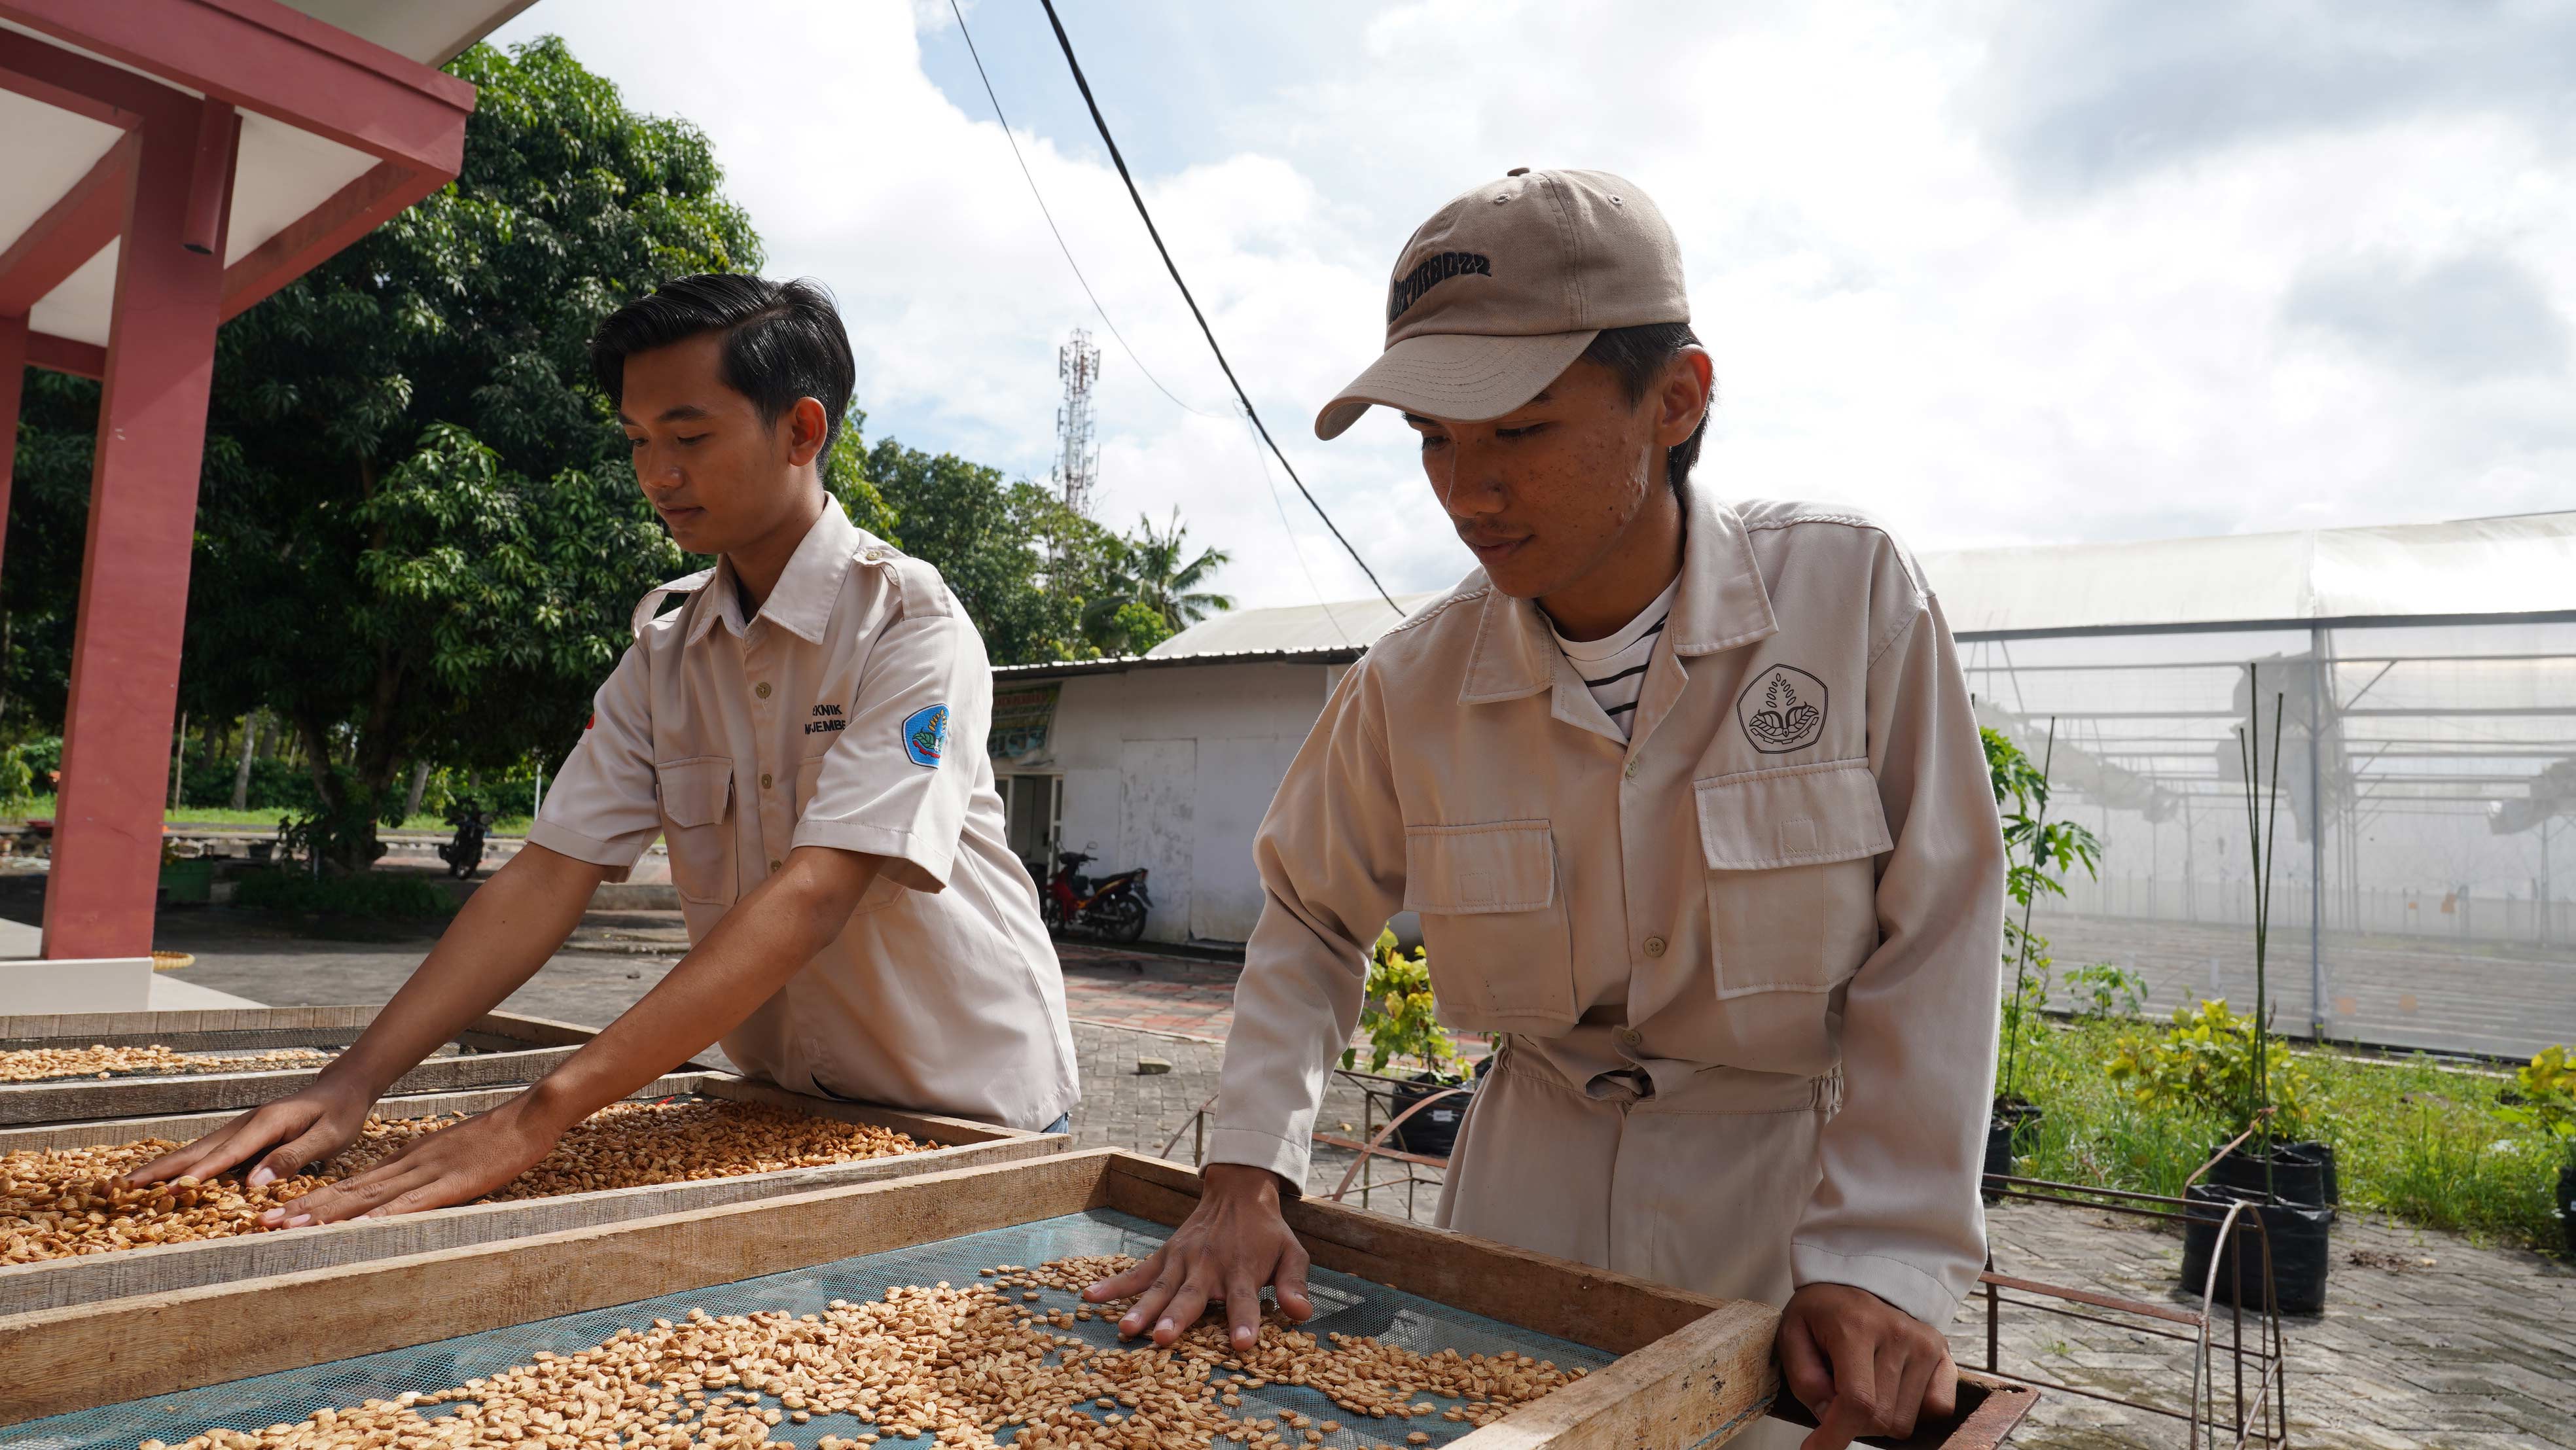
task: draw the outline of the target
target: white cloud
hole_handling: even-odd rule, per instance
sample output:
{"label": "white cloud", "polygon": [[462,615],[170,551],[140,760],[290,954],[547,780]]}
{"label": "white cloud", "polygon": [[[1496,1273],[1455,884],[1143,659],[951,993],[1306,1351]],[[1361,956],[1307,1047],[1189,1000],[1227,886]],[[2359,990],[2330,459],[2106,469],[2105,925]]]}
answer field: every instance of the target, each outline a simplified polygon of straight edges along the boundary
{"label": "white cloud", "polygon": [[[2548,315],[2481,320],[2500,335],[2558,338],[2576,304],[2576,159],[2538,81],[2479,90],[2478,57],[2514,54],[2511,36],[2372,53],[2370,74],[2426,75],[2373,90],[2331,44],[2326,10],[2246,36],[2246,47],[2279,46],[2317,90],[2268,109],[2233,94],[2263,67],[2181,44],[2132,67],[2069,52],[2165,26],[2154,6],[2091,5],[2083,22],[2031,33],[1991,14],[1914,6],[1602,7],[1424,0],[1358,22],[1318,8],[1311,45],[1252,47],[1098,11],[1067,16],[1084,48],[1153,52],[1179,94],[1221,97],[1197,124],[1120,136],[1182,268],[1282,446],[1394,591],[1442,586],[1467,567],[1423,485],[1401,425],[1376,416],[1330,446],[1310,437],[1313,408],[1376,352],[1384,272],[1411,226],[1451,193],[1517,164],[1618,170],[1656,196],[1684,242],[1698,327],[1718,359],[1724,402],[1703,468],[1721,493],[1839,498],[1879,508],[1920,545],[2162,535],[2486,514],[2560,506],[2576,451],[2563,364],[2425,374],[2402,349],[2347,346],[2287,304],[2299,287],[2428,275],[2464,256],[2515,282],[2480,297]],[[702,7],[631,0],[545,0],[501,38],[556,31],[641,107],[702,125],[769,246],[772,271],[822,276],[849,314],[872,430],[1043,477],[1053,450],[1056,345],[1092,318],[977,91],[946,96],[923,72],[923,47],[959,44],[945,9],[892,0],[753,7],[739,24],[704,26]],[[1021,134],[1022,149],[1104,306],[1164,384],[1217,419],[1175,409],[1105,333],[1100,409],[1106,519],[1183,509],[1197,536],[1235,551],[1223,585],[1257,605],[1366,590],[1282,477],[1276,481],[1306,565],[1281,542],[1280,511],[1217,371],[1092,136]],[[1025,6],[969,9],[988,60],[1044,20]],[[1058,98],[1003,90],[1015,117],[1070,117]],[[2439,328],[2419,297],[2372,315]]]}

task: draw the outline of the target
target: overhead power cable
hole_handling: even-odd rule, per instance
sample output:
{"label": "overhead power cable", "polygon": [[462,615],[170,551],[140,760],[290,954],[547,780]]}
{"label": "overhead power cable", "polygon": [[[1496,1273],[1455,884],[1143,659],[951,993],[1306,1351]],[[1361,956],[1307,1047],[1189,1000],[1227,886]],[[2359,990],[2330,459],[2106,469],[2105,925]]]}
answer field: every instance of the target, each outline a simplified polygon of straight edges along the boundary
{"label": "overhead power cable", "polygon": [[1306,486],[1275,441],[1223,353],[1201,308],[1196,302],[1162,238],[1098,106],[1052,0],[1040,0],[1097,129],[1132,200],[1170,274],[1201,329],[1244,410],[1296,487],[1390,608],[1402,612],[1368,565]]}
{"label": "overhead power cable", "polygon": [[1072,253],[1021,152],[965,22],[957,0],[950,0],[951,9],[1010,148],[1039,208],[1070,267],[1103,322],[1144,377],[1168,399],[1183,410],[1204,417],[1217,418],[1223,416],[1196,407],[1179,398],[1149,370],[1109,316]]}

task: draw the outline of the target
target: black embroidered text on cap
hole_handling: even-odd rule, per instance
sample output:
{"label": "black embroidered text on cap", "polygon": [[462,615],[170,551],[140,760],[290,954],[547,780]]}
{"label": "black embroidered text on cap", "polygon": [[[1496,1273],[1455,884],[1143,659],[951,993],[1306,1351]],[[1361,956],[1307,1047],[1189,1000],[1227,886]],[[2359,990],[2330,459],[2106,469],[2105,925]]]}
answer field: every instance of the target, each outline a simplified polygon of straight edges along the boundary
{"label": "black embroidered text on cap", "polygon": [[1489,258],[1481,254],[1451,251],[1437,254],[1391,285],[1387,316],[1390,325],[1398,318],[1433,285],[1448,278],[1463,275],[1491,275]]}

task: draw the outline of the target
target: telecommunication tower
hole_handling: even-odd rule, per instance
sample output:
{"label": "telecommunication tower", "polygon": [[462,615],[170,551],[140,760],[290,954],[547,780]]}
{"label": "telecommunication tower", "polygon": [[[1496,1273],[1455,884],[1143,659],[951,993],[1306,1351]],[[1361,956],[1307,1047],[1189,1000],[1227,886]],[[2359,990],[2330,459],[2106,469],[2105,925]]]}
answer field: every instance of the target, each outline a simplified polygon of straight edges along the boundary
{"label": "telecommunication tower", "polygon": [[1067,508],[1088,518],[1098,471],[1098,448],[1094,438],[1092,391],[1098,379],[1102,356],[1086,329],[1077,328],[1059,351],[1059,372],[1065,394],[1058,416],[1059,452],[1053,475]]}

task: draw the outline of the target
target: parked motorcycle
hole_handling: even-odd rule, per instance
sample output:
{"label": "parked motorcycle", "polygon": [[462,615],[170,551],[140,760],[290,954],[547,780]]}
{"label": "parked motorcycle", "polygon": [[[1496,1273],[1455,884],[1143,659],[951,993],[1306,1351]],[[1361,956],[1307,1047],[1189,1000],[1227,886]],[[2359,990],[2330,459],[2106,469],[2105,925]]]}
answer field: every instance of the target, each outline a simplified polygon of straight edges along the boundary
{"label": "parked motorcycle", "polygon": [[455,830],[451,840],[437,848],[438,855],[447,862],[450,876],[461,879],[472,877],[479,868],[485,848],[485,835],[495,816],[470,798],[452,806],[446,817]]}
{"label": "parked motorcycle", "polygon": [[1147,886],[1148,871],[1141,869],[1110,876],[1096,882],[1079,874],[1081,867],[1096,858],[1080,852],[1057,853],[1057,868],[1041,897],[1041,914],[1051,934],[1081,931],[1123,944],[1141,939],[1152,903]]}

